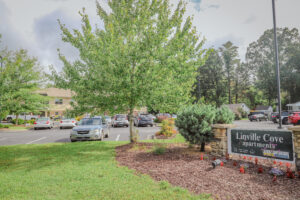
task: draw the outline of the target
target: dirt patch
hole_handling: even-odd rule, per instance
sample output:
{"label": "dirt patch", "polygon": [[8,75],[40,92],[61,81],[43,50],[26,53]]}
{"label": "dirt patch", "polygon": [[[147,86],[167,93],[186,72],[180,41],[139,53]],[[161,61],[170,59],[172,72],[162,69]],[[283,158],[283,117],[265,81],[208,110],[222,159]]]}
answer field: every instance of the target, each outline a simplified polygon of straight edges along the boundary
{"label": "dirt patch", "polygon": [[[229,200],[300,200],[300,178],[292,179],[284,177],[277,177],[276,183],[272,181],[273,177],[267,173],[270,169],[264,166],[264,173],[260,174],[257,173],[257,166],[251,163],[245,174],[240,174],[238,166],[233,166],[234,161],[230,160],[223,166],[219,166],[213,169],[211,164],[214,157],[207,155],[203,156],[205,160],[200,160],[200,153],[188,148],[184,145],[169,145],[164,155],[155,155],[149,150],[153,148],[153,144],[149,143],[141,143],[133,145],[132,144],[116,147],[117,154],[116,158],[120,165],[127,166],[141,173],[148,174],[157,181],[166,180],[174,185],[186,188],[190,191],[198,194],[203,193],[212,194],[214,199]],[[243,163],[240,160],[238,164]]]}

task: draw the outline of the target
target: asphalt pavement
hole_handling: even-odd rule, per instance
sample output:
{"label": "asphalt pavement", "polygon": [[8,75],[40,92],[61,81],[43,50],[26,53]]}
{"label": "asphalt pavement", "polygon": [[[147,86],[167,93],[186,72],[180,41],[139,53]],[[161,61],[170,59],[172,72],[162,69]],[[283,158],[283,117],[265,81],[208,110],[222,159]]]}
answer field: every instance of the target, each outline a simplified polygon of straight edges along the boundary
{"label": "asphalt pavement", "polygon": [[[62,143],[66,142],[70,142],[70,135],[71,129],[62,129],[62,130],[56,127],[50,130],[48,129],[35,130],[19,131],[0,131],[0,146],[8,145],[27,144],[40,144],[53,143],[62,142]],[[129,141],[129,128],[125,127],[112,128],[111,126],[109,138],[105,138],[104,141]],[[161,129],[158,127],[135,127],[138,131],[139,135],[139,139],[142,140],[151,139],[155,133]]]}

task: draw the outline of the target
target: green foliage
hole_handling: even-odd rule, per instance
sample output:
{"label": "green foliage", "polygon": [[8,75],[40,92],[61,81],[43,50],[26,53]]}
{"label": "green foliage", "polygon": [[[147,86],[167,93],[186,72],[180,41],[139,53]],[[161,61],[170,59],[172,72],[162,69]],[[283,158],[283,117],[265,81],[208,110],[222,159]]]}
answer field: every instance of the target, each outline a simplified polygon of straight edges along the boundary
{"label": "green foliage", "polygon": [[31,112],[35,113],[41,110],[45,109],[46,98],[36,93],[36,91],[41,82],[43,81],[42,70],[38,63],[36,58],[31,58],[28,54],[26,50],[21,49],[21,50],[14,52],[8,52],[5,54],[5,62],[3,68],[0,72],[0,104],[2,116],[3,116],[3,112],[18,115],[22,113],[27,113]]}
{"label": "green foliage", "polygon": [[213,103],[218,106],[222,105],[225,101],[226,93],[226,79],[224,74],[223,63],[222,59],[219,55],[218,50],[213,49],[210,53],[204,65],[199,67],[198,70],[195,86],[193,93],[196,99],[196,103],[200,101],[201,97],[203,97],[205,103]]}
{"label": "green foliage", "polygon": [[166,119],[162,121],[162,122],[161,130],[155,134],[158,135],[162,135],[168,137],[170,137],[177,132],[176,131],[174,128],[174,119]]}
{"label": "green foliage", "polygon": [[0,124],[0,128],[9,128],[11,126],[7,125]]}
{"label": "green foliage", "polygon": [[103,29],[91,27],[89,19],[84,10],[80,13],[82,17],[82,30],[75,30],[71,31],[60,22],[63,40],[78,49],[80,54],[80,59],[72,63],[68,61],[66,57],[59,53],[60,58],[64,64],[62,72],[58,73],[52,68],[52,77],[57,87],[70,89],[75,92],[75,109],[81,112],[93,112],[95,109],[102,112],[108,111],[113,114],[127,112],[132,115],[134,108],[151,104],[153,109],[163,112],[167,110],[173,113],[182,105],[191,101],[190,94],[198,66],[204,63],[204,55],[206,51],[202,49],[204,41],[200,39],[192,25],[192,21],[190,17],[185,18],[185,4],[180,0],[173,13],[168,0],[159,1],[145,0],[128,1],[112,0],[108,2],[111,12],[106,13],[101,4],[97,2],[97,12],[104,25]]}
{"label": "green foliage", "polygon": [[238,57],[238,47],[234,46],[232,42],[229,41],[224,44],[223,45],[220,49],[224,64],[224,69],[227,83],[226,88],[228,92],[228,104],[232,104],[232,96],[231,85],[232,81],[234,78],[234,73],[236,65],[240,61],[236,58]]}
{"label": "green foliage", "polygon": [[[18,119],[18,125],[22,125],[25,124],[25,120],[21,119]],[[16,119],[13,119],[12,122],[14,124],[16,124]]]}
{"label": "green foliage", "polygon": [[[253,76],[256,80],[255,85],[258,89],[262,91],[264,96],[267,101],[267,105],[274,103],[277,96],[276,71],[274,55],[275,56],[274,40],[274,36],[273,29],[267,29],[263,34],[258,40],[250,44],[247,49],[246,58],[247,63],[249,67],[252,71]],[[292,63],[289,62],[292,58],[295,52],[296,52],[295,47],[300,45],[300,38],[298,29],[294,28],[293,29],[285,28],[277,28],[277,32],[279,51],[279,61],[281,78],[282,88],[288,91],[290,95],[291,101],[293,97],[295,101],[300,99],[300,93],[295,91],[295,83],[300,83],[294,78],[298,75],[297,70]]]}
{"label": "green foliage", "polygon": [[200,105],[196,104],[194,105],[186,106],[181,109],[178,113],[176,122],[175,123],[180,133],[189,143],[201,145],[203,147],[202,150],[204,150],[204,146],[206,142],[208,142],[213,138],[212,129],[211,125],[213,124],[216,116],[216,109],[214,106],[208,105]]}
{"label": "green foliage", "polygon": [[153,150],[153,153],[156,155],[161,155],[165,153],[166,151],[166,145],[161,143],[155,143]]}
{"label": "green foliage", "polygon": [[232,123],[235,118],[235,114],[227,107],[223,106],[219,108],[216,111],[216,116],[214,122],[214,124],[232,124]]}

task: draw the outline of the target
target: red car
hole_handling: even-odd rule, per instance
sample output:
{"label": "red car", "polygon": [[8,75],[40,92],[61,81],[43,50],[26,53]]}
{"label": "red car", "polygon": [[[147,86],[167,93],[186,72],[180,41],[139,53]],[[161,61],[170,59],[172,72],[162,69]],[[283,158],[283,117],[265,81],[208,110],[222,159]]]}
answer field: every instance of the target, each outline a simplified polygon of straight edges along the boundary
{"label": "red car", "polygon": [[289,116],[289,120],[291,124],[292,123],[294,125],[300,124],[300,112],[293,112],[292,115]]}

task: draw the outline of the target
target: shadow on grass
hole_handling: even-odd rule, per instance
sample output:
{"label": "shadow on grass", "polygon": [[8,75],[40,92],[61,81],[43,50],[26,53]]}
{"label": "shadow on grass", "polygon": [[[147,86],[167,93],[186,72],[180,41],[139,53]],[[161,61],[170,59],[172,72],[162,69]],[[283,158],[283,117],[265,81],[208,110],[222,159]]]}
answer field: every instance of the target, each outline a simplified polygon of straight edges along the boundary
{"label": "shadow on grass", "polygon": [[0,147],[0,171],[8,171],[21,170],[30,171],[39,169],[47,167],[58,166],[64,164],[71,163],[77,165],[83,165],[90,162],[106,162],[114,159],[114,150],[117,143],[115,144],[103,142],[82,142],[78,143],[58,143],[54,144],[34,145],[18,145],[14,146]]}

